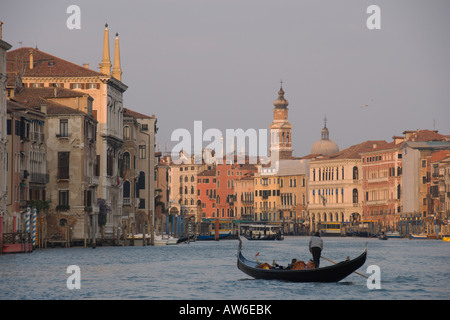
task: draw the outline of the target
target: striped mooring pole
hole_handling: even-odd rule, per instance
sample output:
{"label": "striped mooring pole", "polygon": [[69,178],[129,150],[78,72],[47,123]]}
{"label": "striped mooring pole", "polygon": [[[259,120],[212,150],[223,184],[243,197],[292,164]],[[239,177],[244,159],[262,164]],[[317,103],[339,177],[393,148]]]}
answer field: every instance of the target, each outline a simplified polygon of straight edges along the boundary
{"label": "striped mooring pole", "polygon": [[27,207],[26,216],[26,233],[29,234],[30,232],[30,207]]}
{"label": "striped mooring pole", "polygon": [[36,223],[37,217],[37,209],[35,208],[33,208],[32,226],[32,242],[33,248],[36,244],[36,229],[37,225]]}

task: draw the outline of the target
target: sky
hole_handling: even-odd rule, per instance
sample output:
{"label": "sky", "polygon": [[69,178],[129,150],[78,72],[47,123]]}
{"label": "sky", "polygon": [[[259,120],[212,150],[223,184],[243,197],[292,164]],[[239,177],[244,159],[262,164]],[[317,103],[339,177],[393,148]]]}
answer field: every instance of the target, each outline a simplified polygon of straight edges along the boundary
{"label": "sky", "polygon": [[[295,156],[307,156],[313,143],[319,139],[325,115],[331,139],[342,149],[367,140],[390,140],[406,130],[435,129],[444,134],[450,134],[450,1],[446,0],[313,0],[152,0],[148,1],[86,0],[44,0],[40,1],[2,0],[0,4],[0,19],[3,23],[3,39],[15,48],[32,47],[80,65],[87,63],[96,71],[102,57],[104,23],[109,24],[111,59],[114,53],[114,33],[119,32],[122,80],[129,87],[124,96],[124,107],[149,115],[155,115],[158,120],[157,149],[168,152],[177,142],[171,142],[172,131],[183,127],[193,133],[194,121],[202,121],[203,131],[215,127],[225,133],[226,129],[267,129],[273,118],[273,105],[282,79],[286,98],[289,102],[289,122],[293,125],[292,140]],[[80,29],[69,29],[66,23],[71,14],[66,12],[70,4],[80,7]],[[366,23],[373,13],[366,13],[370,4],[380,7],[380,29],[369,30]]]}

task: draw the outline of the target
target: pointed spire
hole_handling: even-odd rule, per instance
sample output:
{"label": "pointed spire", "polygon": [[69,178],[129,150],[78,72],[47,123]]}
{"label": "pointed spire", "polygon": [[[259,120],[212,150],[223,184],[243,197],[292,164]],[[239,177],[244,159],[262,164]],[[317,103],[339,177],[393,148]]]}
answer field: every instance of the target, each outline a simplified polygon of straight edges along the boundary
{"label": "pointed spire", "polygon": [[120,62],[120,57],[119,42],[118,33],[116,33],[115,43],[114,54],[114,65],[112,71],[112,76],[118,80],[121,81],[121,77],[122,73]]}
{"label": "pointed spire", "polygon": [[109,39],[108,24],[105,24],[104,36],[103,49],[103,56],[102,61],[99,65],[100,69],[100,72],[107,75],[111,75],[111,65],[109,49]]}

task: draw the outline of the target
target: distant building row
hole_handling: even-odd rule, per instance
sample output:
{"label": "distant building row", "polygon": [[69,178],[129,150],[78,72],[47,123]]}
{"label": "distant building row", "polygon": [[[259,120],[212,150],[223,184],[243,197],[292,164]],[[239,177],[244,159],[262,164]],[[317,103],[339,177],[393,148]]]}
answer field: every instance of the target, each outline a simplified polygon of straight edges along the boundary
{"label": "distant building row", "polygon": [[277,223],[284,222],[290,232],[299,229],[316,230],[318,225],[328,222],[342,222],[352,225],[357,225],[363,222],[373,222],[385,229],[393,229],[401,219],[418,219],[422,221],[448,223],[450,208],[450,137],[428,130],[404,131],[402,136],[394,136],[392,143],[382,140],[366,141],[342,150],[330,139],[326,121],[321,133],[321,139],[314,143],[309,155],[297,158],[292,156],[292,126],[288,121],[288,103],[281,88],[274,103],[274,119],[270,127],[270,153],[278,152],[280,160],[273,166],[225,161],[195,164],[194,157],[185,153],[179,158],[185,160],[184,164],[174,164],[169,154],[159,158],[157,183],[161,191],[161,199],[169,214],[185,214],[193,216],[198,220],[214,218]]}

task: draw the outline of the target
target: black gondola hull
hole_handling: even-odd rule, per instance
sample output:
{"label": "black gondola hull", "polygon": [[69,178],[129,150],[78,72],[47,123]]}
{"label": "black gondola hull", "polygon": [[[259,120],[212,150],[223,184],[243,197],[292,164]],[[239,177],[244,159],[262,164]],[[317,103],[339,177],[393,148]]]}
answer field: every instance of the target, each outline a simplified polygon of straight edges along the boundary
{"label": "black gondola hull", "polygon": [[281,270],[277,269],[265,269],[257,268],[258,263],[246,259],[239,249],[238,256],[237,265],[240,270],[252,277],[256,279],[277,280],[295,282],[337,282],[345,278],[359,268],[365,263],[367,255],[367,247],[360,256],[352,260],[343,261],[333,265],[316,269],[295,270],[285,269]]}

